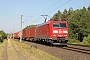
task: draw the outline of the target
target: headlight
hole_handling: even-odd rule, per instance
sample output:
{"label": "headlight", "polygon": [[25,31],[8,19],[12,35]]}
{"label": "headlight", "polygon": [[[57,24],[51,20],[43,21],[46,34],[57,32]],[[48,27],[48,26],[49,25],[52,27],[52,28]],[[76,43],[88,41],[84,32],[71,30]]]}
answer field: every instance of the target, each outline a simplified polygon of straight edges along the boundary
{"label": "headlight", "polygon": [[68,31],[63,31],[63,33],[68,33]]}
{"label": "headlight", "polygon": [[58,31],[57,30],[53,30],[53,33],[58,33]]}

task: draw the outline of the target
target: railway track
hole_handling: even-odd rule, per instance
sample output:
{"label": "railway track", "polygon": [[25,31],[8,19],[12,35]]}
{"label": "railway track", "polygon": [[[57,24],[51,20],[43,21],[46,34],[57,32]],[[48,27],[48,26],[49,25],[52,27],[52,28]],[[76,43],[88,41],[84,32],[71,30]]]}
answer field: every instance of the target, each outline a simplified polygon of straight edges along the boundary
{"label": "railway track", "polygon": [[71,50],[74,51],[83,53],[90,54],[90,46],[86,45],[74,44],[69,44],[71,43],[67,44],[67,47],[63,47],[63,49]]}

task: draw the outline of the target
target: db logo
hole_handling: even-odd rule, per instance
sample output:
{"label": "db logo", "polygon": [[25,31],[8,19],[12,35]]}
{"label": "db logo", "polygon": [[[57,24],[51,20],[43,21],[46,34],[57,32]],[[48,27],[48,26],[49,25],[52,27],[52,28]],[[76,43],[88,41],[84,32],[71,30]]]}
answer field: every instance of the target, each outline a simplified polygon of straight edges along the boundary
{"label": "db logo", "polygon": [[59,33],[62,33],[62,31],[59,31]]}

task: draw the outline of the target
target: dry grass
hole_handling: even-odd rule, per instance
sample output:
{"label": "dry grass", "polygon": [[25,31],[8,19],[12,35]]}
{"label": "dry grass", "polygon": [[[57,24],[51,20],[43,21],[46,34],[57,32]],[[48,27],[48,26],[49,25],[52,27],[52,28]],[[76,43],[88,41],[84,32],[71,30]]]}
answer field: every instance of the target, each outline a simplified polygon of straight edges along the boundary
{"label": "dry grass", "polygon": [[10,40],[8,40],[8,44],[7,49],[8,60],[20,60],[18,56],[11,43]]}
{"label": "dry grass", "polygon": [[60,59],[53,56],[45,52],[35,48],[33,48],[26,44],[18,42],[13,40],[13,44],[14,43],[16,48],[17,48],[18,51],[21,51],[19,52],[27,58],[27,60],[60,60]]}
{"label": "dry grass", "polygon": [[2,44],[1,42],[0,45],[0,60],[4,60],[1,58],[3,58],[4,48],[6,41],[5,39]]}

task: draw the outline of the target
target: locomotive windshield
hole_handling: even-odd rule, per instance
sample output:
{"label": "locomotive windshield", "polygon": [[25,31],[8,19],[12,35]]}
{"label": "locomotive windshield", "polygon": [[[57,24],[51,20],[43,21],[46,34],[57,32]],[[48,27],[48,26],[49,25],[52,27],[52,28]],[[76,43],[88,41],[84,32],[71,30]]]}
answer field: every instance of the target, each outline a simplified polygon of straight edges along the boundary
{"label": "locomotive windshield", "polygon": [[66,23],[60,23],[60,28],[66,28]]}
{"label": "locomotive windshield", "polygon": [[53,27],[56,28],[66,28],[66,23],[62,23],[58,24],[53,24]]}
{"label": "locomotive windshield", "polygon": [[55,28],[59,28],[59,24],[53,24],[54,29]]}

